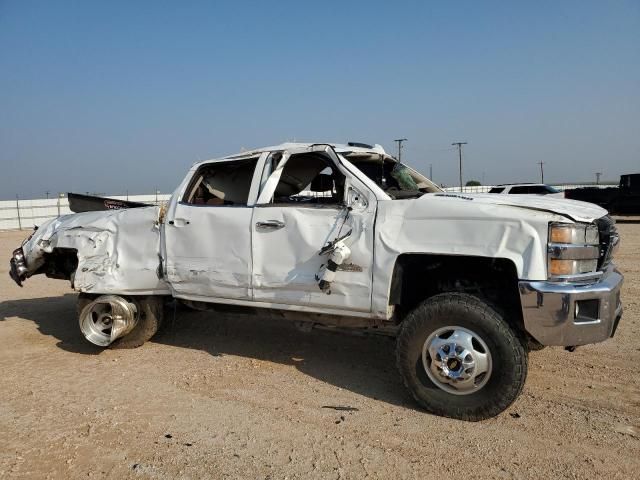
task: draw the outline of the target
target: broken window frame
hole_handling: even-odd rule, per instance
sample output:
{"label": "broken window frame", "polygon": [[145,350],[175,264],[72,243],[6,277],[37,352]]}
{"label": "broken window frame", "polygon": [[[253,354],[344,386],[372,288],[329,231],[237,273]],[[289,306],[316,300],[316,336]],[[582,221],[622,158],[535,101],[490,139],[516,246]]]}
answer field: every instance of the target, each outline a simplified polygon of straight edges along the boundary
{"label": "broken window frame", "polygon": [[[185,187],[181,193],[179,203],[183,205],[194,207],[214,207],[243,208],[252,207],[255,196],[255,177],[257,169],[260,166],[263,155],[253,155],[242,158],[231,158],[220,161],[208,162],[198,165]],[[247,197],[244,203],[224,204],[207,204],[193,203],[193,197],[199,184],[201,184],[204,178],[202,172],[206,170],[215,168],[217,166],[228,165],[232,163],[248,163],[253,161],[253,168],[249,177],[249,188],[247,193]]]}
{"label": "broken window frame", "polygon": [[[344,172],[339,163],[339,158],[330,145],[313,145],[312,146],[303,148],[280,151],[271,151],[264,162],[260,177],[258,198],[255,206],[260,207],[297,207],[341,209],[345,207],[347,198],[350,171]],[[282,202],[274,203],[273,199],[277,188],[285,168],[291,158],[306,153],[318,153],[324,155],[326,158],[327,167],[332,169],[334,176],[338,175],[344,178],[344,182],[342,198],[335,203],[295,202]],[[270,160],[277,155],[281,155],[277,165],[274,169]]]}
{"label": "broken window frame", "polygon": [[[384,199],[400,200],[413,197],[412,192],[416,193],[415,197],[421,196],[427,193],[438,193],[444,191],[438,185],[415,169],[405,163],[398,162],[395,158],[389,155],[369,152],[347,152],[342,154],[341,158],[345,166],[350,166],[359,172],[358,178],[363,181],[380,196],[382,195]],[[392,172],[394,168],[401,166],[403,171],[408,175],[418,188],[416,189],[407,189],[384,184],[379,182],[362,167],[367,163],[383,171],[381,177],[398,184],[398,179],[394,178]],[[384,167],[394,165],[390,168]],[[399,195],[394,193],[399,191]]]}

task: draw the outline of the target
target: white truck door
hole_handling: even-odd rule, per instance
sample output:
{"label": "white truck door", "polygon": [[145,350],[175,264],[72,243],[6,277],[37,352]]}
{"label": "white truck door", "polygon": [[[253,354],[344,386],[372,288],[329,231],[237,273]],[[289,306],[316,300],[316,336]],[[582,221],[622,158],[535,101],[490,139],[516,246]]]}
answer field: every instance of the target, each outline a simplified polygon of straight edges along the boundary
{"label": "white truck door", "polygon": [[[376,204],[371,192],[339,164],[339,159],[330,146],[315,146],[309,148],[273,153],[266,159],[260,194],[255,206],[251,225],[253,262],[253,300],[275,304],[306,306],[311,310],[331,308],[337,311],[369,312],[371,308],[374,224]],[[321,291],[316,276],[328,260],[328,255],[318,255],[323,246],[350,231],[351,235],[344,241],[352,253],[337,270],[329,293]]]}
{"label": "white truck door", "polygon": [[175,297],[195,300],[210,301],[219,298],[250,300],[251,296],[251,240],[250,229],[253,204],[257,195],[258,182],[253,180],[259,157],[218,161],[201,164],[185,182],[172,200],[164,223],[164,257],[166,276]]}

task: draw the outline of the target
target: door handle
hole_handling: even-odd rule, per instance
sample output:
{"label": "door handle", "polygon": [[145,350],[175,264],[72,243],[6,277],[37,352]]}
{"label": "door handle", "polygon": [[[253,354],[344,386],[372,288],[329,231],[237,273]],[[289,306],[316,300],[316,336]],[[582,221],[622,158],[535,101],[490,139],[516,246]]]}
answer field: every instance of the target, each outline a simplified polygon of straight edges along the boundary
{"label": "door handle", "polygon": [[168,221],[169,225],[173,225],[177,227],[180,227],[191,224],[190,223],[190,221],[185,219],[180,218],[176,218],[173,220]]}
{"label": "door handle", "polygon": [[257,222],[256,225],[257,228],[270,229],[279,229],[284,227],[285,223],[282,222],[277,220],[269,220],[265,221]]}

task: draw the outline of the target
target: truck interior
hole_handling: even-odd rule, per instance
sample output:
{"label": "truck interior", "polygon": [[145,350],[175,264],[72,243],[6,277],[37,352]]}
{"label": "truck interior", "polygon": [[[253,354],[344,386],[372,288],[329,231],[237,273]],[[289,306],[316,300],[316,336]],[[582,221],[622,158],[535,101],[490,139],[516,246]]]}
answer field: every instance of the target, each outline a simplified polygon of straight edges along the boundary
{"label": "truck interior", "polygon": [[[344,203],[345,178],[328,156],[321,152],[308,152],[293,155],[287,160],[270,203],[279,205],[296,204],[339,205]],[[217,206],[246,206],[253,176],[258,158],[253,158],[211,163],[202,166],[187,189],[182,200],[186,204]],[[393,199],[416,198],[426,193],[441,192],[440,188],[425,177],[407,166],[400,163],[390,156],[374,153],[351,152],[344,155],[351,163],[374,182]],[[262,186],[272,172],[276,170],[282,158],[282,152],[273,152],[266,162]]]}
{"label": "truck interior", "polygon": [[246,206],[253,176],[257,162],[257,158],[224,162],[219,162],[203,165],[194,177],[183,198],[184,203],[195,205],[226,206]]}
{"label": "truck interior", "polygon": [[438,186],[414,170],[387,155],[365,152],[350,152],[342,155],[374,182],[393,199],[417,198],[426,193],[434,193],[443,191]]}
{"label": "truck interior", "polygon": [[[284,167],[279,181],[275,189],[272,201],[273,204],[340,204],[344,203],[344,193],[345,177],[333,164],[327,156],[319,152],[297,154],[290,157]],[[274,156],[273,162],[278,163],[280,159]],[[271,168],[275,169],[276,164]]]}

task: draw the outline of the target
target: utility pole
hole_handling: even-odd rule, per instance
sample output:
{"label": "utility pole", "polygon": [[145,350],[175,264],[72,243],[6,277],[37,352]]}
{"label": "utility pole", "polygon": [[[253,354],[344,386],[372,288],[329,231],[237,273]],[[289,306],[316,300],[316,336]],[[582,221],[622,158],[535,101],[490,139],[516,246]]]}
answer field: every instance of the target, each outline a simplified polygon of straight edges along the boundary
{"label": "utility pole", "polygon": [[394,142],[397,142],[398,146],[398,162],[401,163],[401,154],[403,146],[402,145],[403,142],[407,141],[407,138],[401,138],[399,139],[395,139]]}
{"label": "utility pole", "polygon": [[430,164],[430,173],[429,178],[432,182],[433,180],[433,164]]}
{"label": "utility pole", "polygon": [[46,193],[46,199],[49,199],[49,196],[50,192],[48,191],[44,192]]}
{"label": "utility pole", "polygon": [[459,155],[459,174],[460,192],[464,191],[463,190],[462,171],[462,145],[466,145],[468,143],[466,142],[455,142],[450,145],[455,146],[457,146]]}
{"label": "utility pole", "polygon": [[540,165],[541,179],[541,183],[544,183],[544,173],[543,166],[545,162],[541,161],[540,162],[536,162]]}
{"label": "utility pole", "polygon": [[597,172],[595,173],[596,177],[596,185],[599,185],[601,174],[602,176],[602,172]]}

